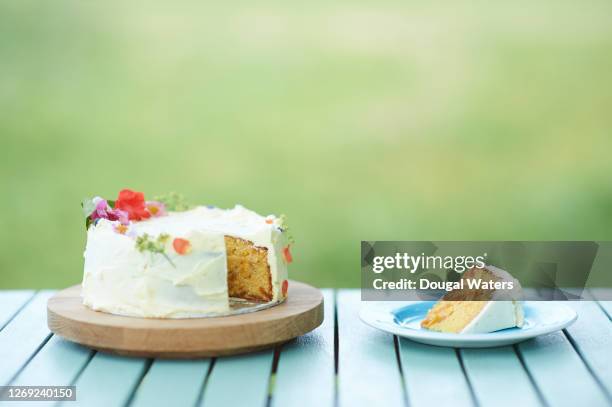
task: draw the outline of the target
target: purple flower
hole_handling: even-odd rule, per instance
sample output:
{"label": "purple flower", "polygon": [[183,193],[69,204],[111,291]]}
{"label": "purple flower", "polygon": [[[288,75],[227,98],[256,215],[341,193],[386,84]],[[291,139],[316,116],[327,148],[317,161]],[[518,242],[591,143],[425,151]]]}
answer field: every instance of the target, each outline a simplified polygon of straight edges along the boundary
{"label": "purple flower", "polygon": [[96,199],[95,206],[95,208],[91,215],[90,215],[92,220],[95,220],[101,218],[108,218],[107,213],[110,209],[110,208],[106,200],[102,199]]}
{"label": "purple flower", "polygon": [[129,215],[127,211],[125,211],[117,209],[114,209],[107,212],[108,214],[108,219],[111,220],[117,220],[123,225],[128,225],[129,223]]}
{"label": "purple flower", "polygon": [[96,204],[95,208],[91,215],[91,220],[94,221],[98,219],[107,219],[113,221],[118,221],[124,225],[129,225],[129,220],[128,213],[125,211],[117,209],[113,209],[109,206],[107,201],[103,199],[99,198],[94,200]]}

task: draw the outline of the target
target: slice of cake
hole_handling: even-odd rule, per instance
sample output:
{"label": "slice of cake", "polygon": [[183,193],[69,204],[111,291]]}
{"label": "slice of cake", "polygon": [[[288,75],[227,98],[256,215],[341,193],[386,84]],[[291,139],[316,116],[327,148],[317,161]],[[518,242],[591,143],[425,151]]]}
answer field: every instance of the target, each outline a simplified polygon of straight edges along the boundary
{"label": "slice of cake", "polygon": [[[521,292],[520,283],[505,271],[488,265],[484,268],[474,268],[465,272],[461,279],[463,288],[454,290],[448,293],[430,309],[425,318],[421,323],[421,327],[438,332],[461,333],[485,333],[513,327],[523,327],[524,318],[522,306],[520,300]],[[477,288],[470,287],[468,280],[480,283]]]}
{"label": "slice of cake", "polygon": [[287,297],[287,264],[291,262],[290,245],[283,219],[272,215],[264,217],[239,205],[229,210],[203,206],[189,207],[175,198],[155,201],[144,201],[144,194],[124,189],[115,202],[96,197],[84,204],[88,227],[82,293],[84,304],[92,309],[122,315],[145,317],[177,318],[224,314],[230,310],[230,298],[263,303],[279,303]]}

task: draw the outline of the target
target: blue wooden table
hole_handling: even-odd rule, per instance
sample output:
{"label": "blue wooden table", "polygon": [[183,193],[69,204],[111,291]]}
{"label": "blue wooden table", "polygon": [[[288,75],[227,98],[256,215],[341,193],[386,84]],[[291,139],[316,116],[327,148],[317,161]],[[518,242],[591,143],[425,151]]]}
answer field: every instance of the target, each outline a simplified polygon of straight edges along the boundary
{"label": "blue wooden table", "polygon": [[[106,406],[250,406],[412,406],[612,406],[612,302],[596,301],[566,302],[580,314],[577,322],[566,330],[548,335],[513,346],[489,349],[452,349],[422,345],[372,329],[359,321],[360,295],[358,290],[324,290],[326,320],[317,330],[278,349],[249,355],[188,361],[127,358],[92,351],[51,334],[46,326],[46,302],[53,291],[0,291],[0,385],[76,385],[77,401],[61,405]],[[55,404],[50,402],[6,402],[0,404],[22,406]]]}

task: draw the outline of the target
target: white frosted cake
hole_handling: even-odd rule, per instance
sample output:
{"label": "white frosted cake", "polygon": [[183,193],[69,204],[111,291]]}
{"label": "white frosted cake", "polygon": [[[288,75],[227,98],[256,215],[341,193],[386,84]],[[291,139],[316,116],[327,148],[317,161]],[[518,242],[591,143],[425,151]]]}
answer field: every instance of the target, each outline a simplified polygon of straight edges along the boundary
{"label": "white frosted cake", "polygon": [[[474,268],[464,273],[462,278],[465,288],[454,290],[447,294],[430,309],[426,317],[421,323],[422,327],[434,331],[466,334],[471,333],[486,333],[514,327],[523,327],[524,318],[521,300],[522,292],[520,283],[506,271],[493,266],[488,265],[483,268]],[[483,288],[469,288],[468,280],[484,282],[487,286]]]}
{"label": "white frosted cake", "polygon": [[289,241],[282,219],[272,215],[264,217],[239,205],[232,209],[200,206],[189,208],[173,199],[145,202],[143,194],[123,189],[116,201],[106,201],[98,197],[84,204],[86,214],[93,208],[87,219],[88,228],[82,289],[83,303],[92,309],[120,315],[163,318],[181,318],[223,314],[229,311],[230,297],[263,303],[279,303],[287,297],[287,264],[292,261],[289,249]]}

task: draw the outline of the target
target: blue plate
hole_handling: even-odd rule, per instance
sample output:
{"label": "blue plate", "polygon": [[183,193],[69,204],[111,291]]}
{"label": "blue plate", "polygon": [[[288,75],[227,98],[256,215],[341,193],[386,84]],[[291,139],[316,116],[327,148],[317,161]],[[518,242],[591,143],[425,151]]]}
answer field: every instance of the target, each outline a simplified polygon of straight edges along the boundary
{"label": "blue plate", "polygon": [[424,301],[407,303],[391,302],[377,302],[365,303],[360,312],[360,318],[367,324],[375,328],[425,344],[450,347],[467,347],[471,348],[503,346],[520,342],[531,338],[560,330],[572,324],[577,318],[577,312],[560,302],[527,301],[523,303],[525,318],[524,326],[520,328],[511,328],[489,333],[477,334],[462,334],[434,332],[420,327],[421,322],[435,302]]}

